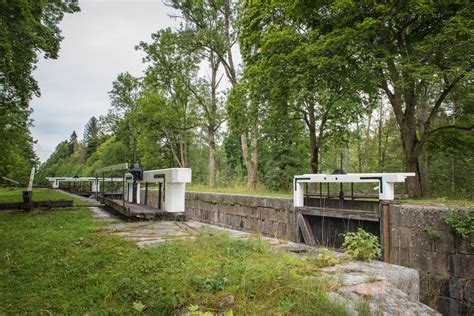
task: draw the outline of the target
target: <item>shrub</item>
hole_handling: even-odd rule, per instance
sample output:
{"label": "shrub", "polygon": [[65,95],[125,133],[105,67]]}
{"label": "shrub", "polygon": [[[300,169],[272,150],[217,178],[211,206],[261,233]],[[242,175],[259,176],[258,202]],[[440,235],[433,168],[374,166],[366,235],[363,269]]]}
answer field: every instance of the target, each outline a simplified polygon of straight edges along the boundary
{"label": "shrub", "polygon": [[381,248],[380,243],[378,237],[360,228],[355,232],[351,232],[344,234],[344,240],[343,247],[346,253],[353,259],[365,261],[369,261],[381,255]]}
{"label": "shrub", "polygon": [[470,234],[474,232],[474,210],[470,210],[469,214],[465,218],[461,218],[461,216],[457,213],[448,213],[443,215],[443,221],[448,225],[458,234],[465,239],[469,238]]}

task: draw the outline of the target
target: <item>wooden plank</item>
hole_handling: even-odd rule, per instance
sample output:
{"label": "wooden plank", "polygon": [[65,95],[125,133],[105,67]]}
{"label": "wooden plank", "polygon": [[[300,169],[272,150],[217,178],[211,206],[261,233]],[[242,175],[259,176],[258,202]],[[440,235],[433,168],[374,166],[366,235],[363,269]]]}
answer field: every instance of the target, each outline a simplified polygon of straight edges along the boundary
{"label": "wooden plank", "polygon": [[380,216],[378,212],[364,211],[360,210],[340,209],[329,208],[309,207],[299,207],[295,209],[302,214],[306,215],[326,217],[339,218],[359,220],[367,221],[371,221],[380,222]]}
{"label": "wooden plank", "polygon": [[310,225],[306,218],[300,213],[298,213],[297,216],[297,223],[300,230],[302,234],[305,244],[312,246],[316,246],[316,242],[314,238],[312,230]]}

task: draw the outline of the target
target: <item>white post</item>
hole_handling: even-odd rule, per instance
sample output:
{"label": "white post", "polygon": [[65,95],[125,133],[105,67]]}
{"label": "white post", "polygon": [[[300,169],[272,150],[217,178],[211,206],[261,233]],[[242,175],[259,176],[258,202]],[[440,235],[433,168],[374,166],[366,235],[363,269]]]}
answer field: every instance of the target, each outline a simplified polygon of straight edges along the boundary
{"label": "white post", "polygon": [[185,212],[185,183],[175,183],[167,182],[166,185],[165,198],[164,209],[168,212]]}
{"label": "white post", "polygon": [[394,188],[394,183],[392,182],[387,182],[382,180],[381,187],[380,189],[379,187],[379,199],[382,200],[394,200],[395,195]]}
{"label": "white post", "polygon": [[303,185],[302,183],[298,183],[295,179],[295,183],[294,200],[294,207],[303,207],[304,205],[304,196]]}
{"label": "white post", "polygon": [[141,196],[140,191],[140,182],[137,182],[137,204],[140,204],[140,194]]}
{"label": "white post", "polygon": [[35,167],[32,167],[32,169],[30,175],[28,189],[27,191],[32,191],[33,182],[35,173]]}

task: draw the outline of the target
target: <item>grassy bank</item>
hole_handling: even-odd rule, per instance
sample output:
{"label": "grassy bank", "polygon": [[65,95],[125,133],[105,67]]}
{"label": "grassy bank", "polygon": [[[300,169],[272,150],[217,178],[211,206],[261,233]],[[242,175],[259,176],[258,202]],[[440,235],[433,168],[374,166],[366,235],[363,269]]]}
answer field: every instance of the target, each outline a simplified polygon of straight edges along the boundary
{"label": "grassy bank", "polygon": [[250,190],[243,186],[235,185],[226,187],[222,187],[212,188],[210,186],[202,184],[190,184],[186,186],[186,191],[201,192],[215,192],[219,193],[240,194],[260,195],[265,196],[288,197],[292,197],[292,192],[280,191],[274,191],[267,189],[263,187],[258,187],[254,190]]}
{"label": "grassy bank", "polygon": [[[73,200],[74,205],[88,205],[89,203],[85,200],[75,196],[63,192],[59,190],[52,189],[46,188],[33,188],[33,201],[48,200],[54,201],[59,200]],[[26,190],[26,188],[18,188],[4,187],[0,187],[0,202],[22,202],[22,192]]]}
{"label": "grassy bank", "polygon": [[330,285],[321,280],[306,279],[306,275],[317,275],[320,263],[314,259],[298,259],[283,253],[273,253],[265,242],[259,240],[241,241],[224,234],[211,235],[202,233],[196,240],[177,241],[158,247],[140,249],[134,244],[116,236],[105,235],[99,228],[105,223],[94,220],[89,209],[77,209],[73,211],[35,211],[28,213],[0,213],[0,303],[0,314],[129,314],[141,312],[158,315],[166,315],[188,310],[190,305],[195,305],[217,314],[230,309],[236,314],[267,314],[344,315],[346,310],[326,299],[326,291]]}

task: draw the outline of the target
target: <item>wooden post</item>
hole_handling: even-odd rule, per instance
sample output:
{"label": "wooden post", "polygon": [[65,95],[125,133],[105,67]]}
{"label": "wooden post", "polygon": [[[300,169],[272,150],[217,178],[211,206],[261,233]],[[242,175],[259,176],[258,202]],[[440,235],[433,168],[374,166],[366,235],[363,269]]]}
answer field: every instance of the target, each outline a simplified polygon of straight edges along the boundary
{"label": "wooden post", "polygon": [[161,182],[157,185],[159,185],[158,196],[158,209],[160,209],[161,211],[162,207],[161,203],[162,201],[162,184]]}
{"label": "wooden post", "polygon": [[390,262],[391,248],[391,242],[390,233],[391,229],[390,222],[390,202],[388,201],[381,201],[382,213],[381,219],[382,225],[382,238],[383,256],[383,260],[386,262]]}
{"label": "wooden post", "polygon": [[148,182],[145,182],[145,191],[144,204],[147,205],[148,205]]}

